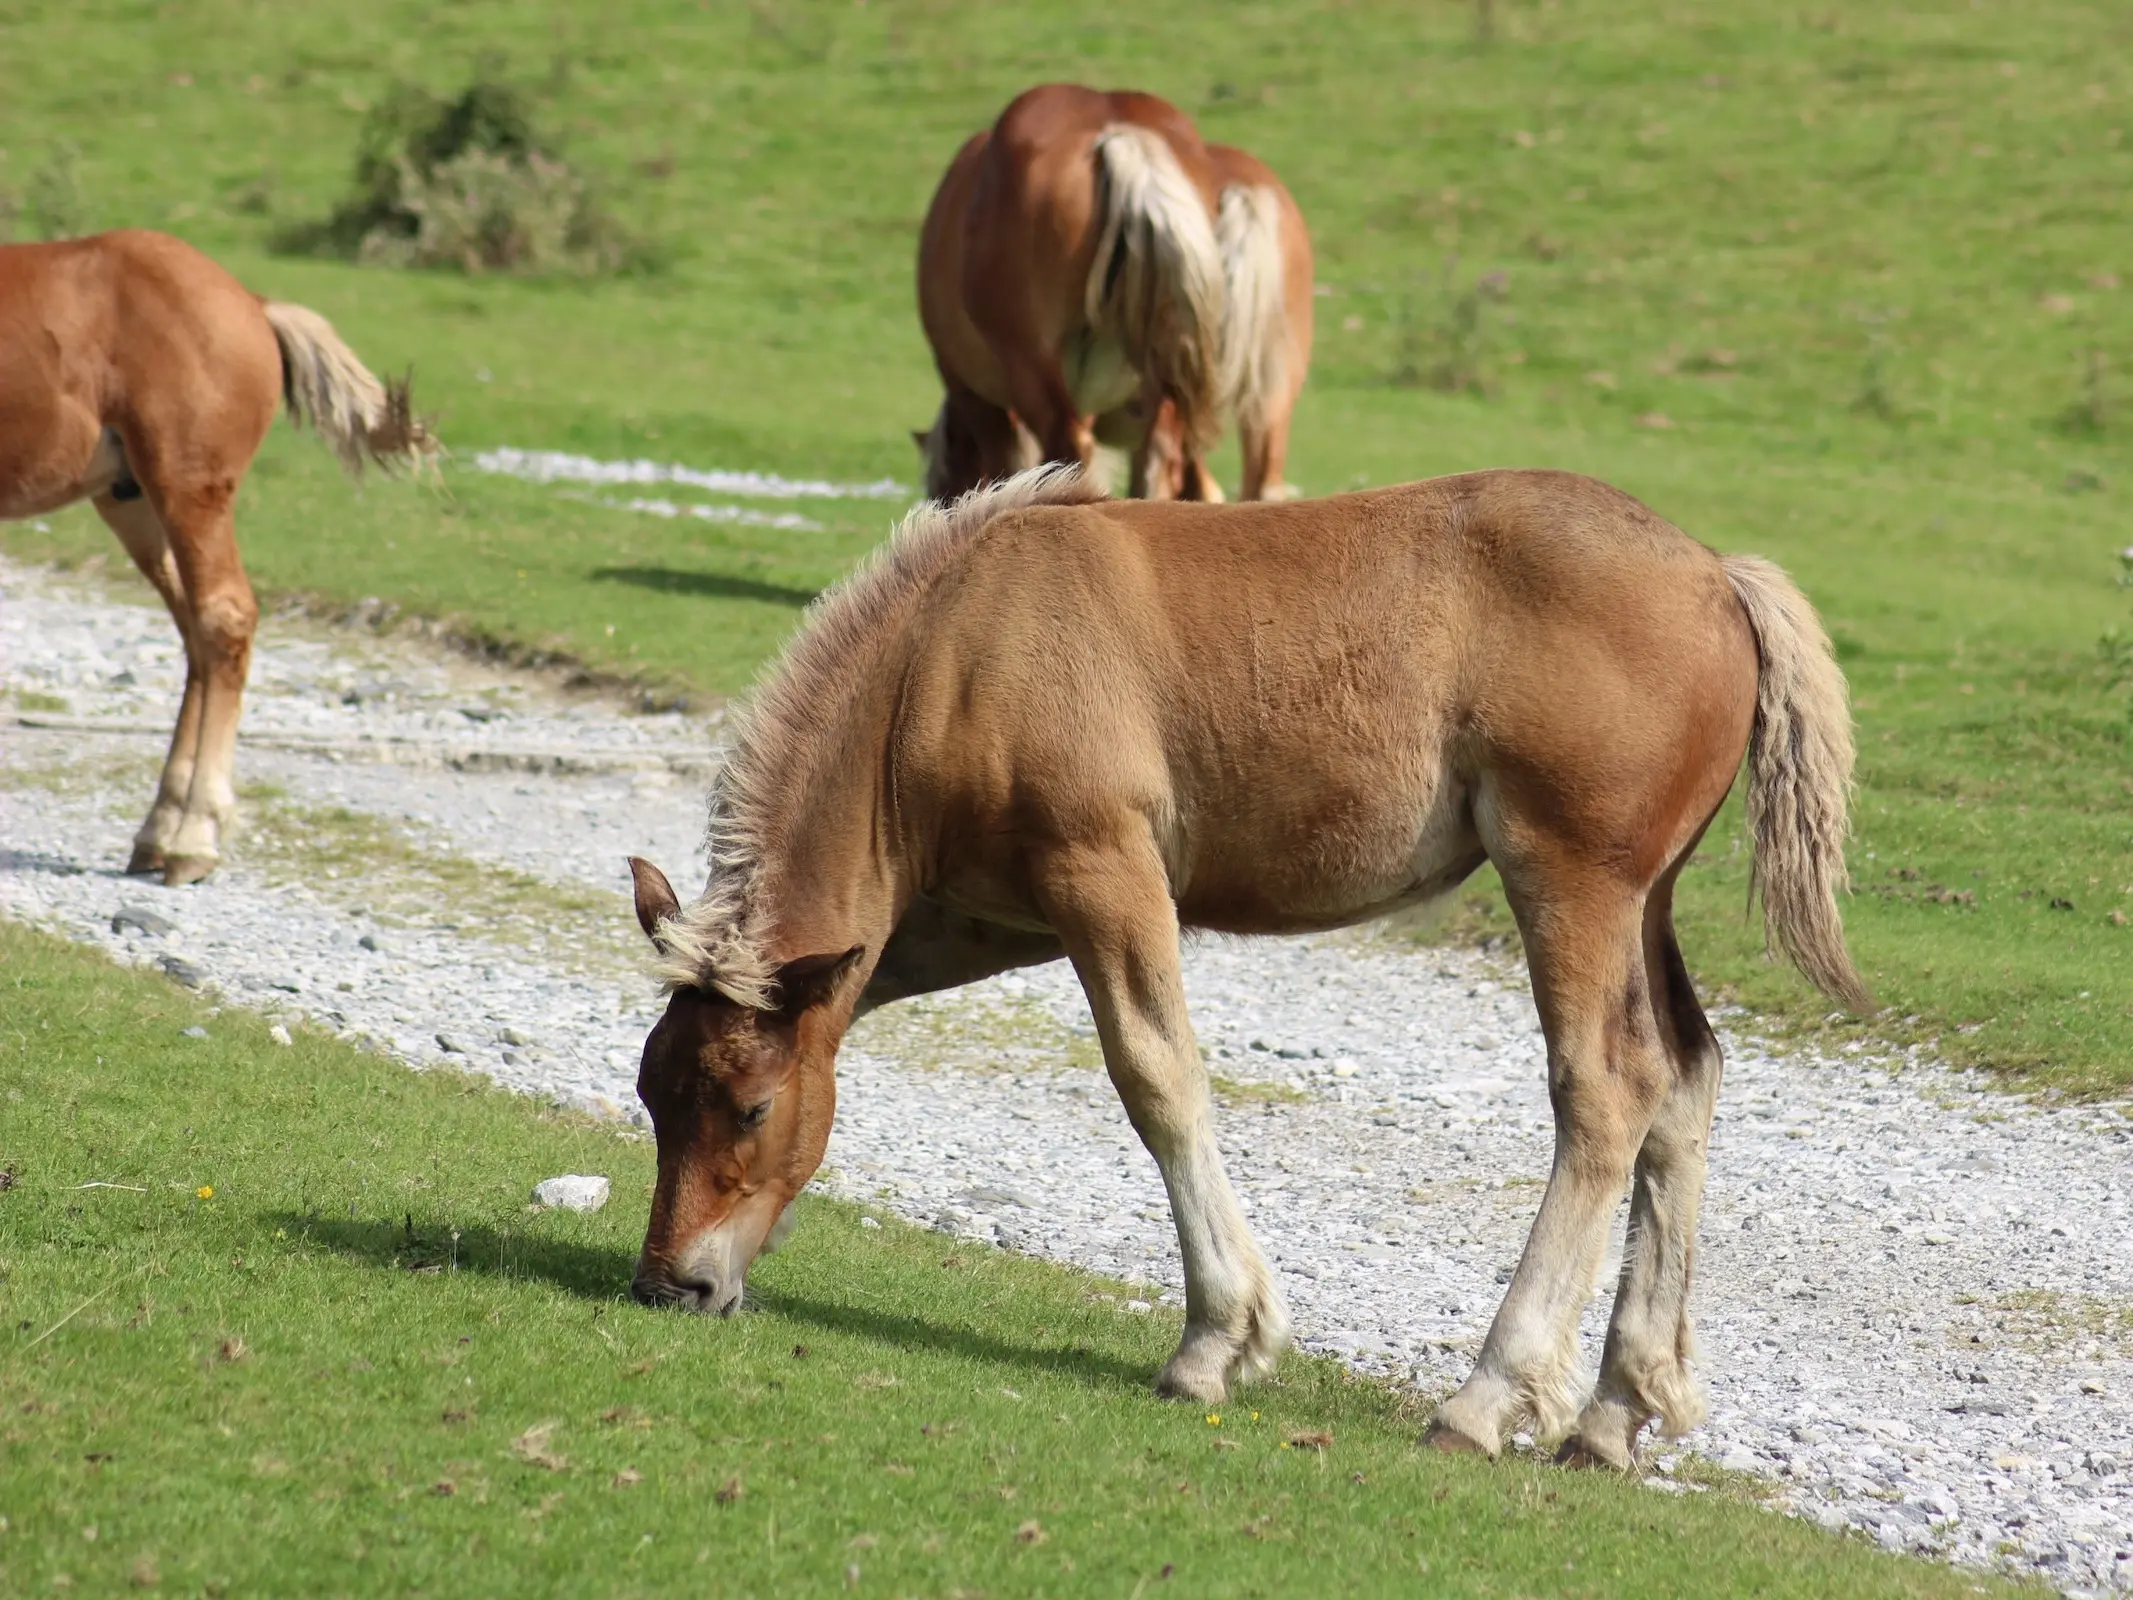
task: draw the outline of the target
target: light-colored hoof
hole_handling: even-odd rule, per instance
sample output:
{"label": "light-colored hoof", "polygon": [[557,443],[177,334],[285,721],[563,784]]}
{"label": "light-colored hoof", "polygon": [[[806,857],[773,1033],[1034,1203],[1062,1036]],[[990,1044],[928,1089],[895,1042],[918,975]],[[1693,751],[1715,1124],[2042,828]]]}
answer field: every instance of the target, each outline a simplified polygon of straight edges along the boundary
{"label": "light-colored hoof", "polygon": [[179,887],[204,880],[214,872],[219,864],[219,855],[182,855],[172,854],[165,858],[163,867],[165,887]]}
{"label": "light-colored hoof", "polygon": [[1455,1423],[1448,1421],[1440,1414],[1431,1419],[1425,1430],[1421,1441],[1424,1446],[1443,1454],[1458,1455],[1478,1455],[1494,1459],[1498,1452],[1497,1448],[1475,1437]]}
{"label": "light-colored hoof", "polygon": [[1634,1399],[1597,1395],[1576,1421],[1555,1456],[1559,1465],[1598,1468],[1627,1472],[1635,1466],[1638,1438],[1649,1417]]}
{"label": "light-colored hoof", "polygon": [[1218,1405],[1227,1399],[1228,1387],[1224,1373],[1217,1371],[1211,1374],[1184,1364],[1183,1357],[1174,1357],[1158,1377],[1155,1387],[1158,1398],[1185,1401],[1203,1405]]}
{"label": "light-colored hoof", "polygon": [[1178,1349],[1162,1371],[1156,1386],[1158,1395],[1212,1405],[1225,1401],[1233,1387],[1271,1373],[1290,1341],[1289,1321],[1283,1300],[1268,1281],[1260,1290],[1255,1309],[1245,1315],[1242,1331],[1213,1324],[1188,1325]]}
{"label": "light-colored hoof", "polygon": [[136,841],[126,871],[127,875],[145,875],[163,872],[166,862],[164,850],[160,845],[142,841]]}

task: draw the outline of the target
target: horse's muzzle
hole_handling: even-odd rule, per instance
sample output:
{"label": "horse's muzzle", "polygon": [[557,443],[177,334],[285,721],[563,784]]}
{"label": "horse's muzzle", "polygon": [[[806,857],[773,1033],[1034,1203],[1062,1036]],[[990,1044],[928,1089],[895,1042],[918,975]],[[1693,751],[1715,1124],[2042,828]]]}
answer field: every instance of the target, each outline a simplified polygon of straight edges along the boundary
{"label": "horse's muzzle", "polygon": [[674,1308],[702,1315],[730,1316],[740,1307],[743,1297],[743,1282],[737,1279],[729,1285],[681,1282],[667,1276],[640,1272],[632,1281],[631,1292],[634,1299],[647,1306]]}

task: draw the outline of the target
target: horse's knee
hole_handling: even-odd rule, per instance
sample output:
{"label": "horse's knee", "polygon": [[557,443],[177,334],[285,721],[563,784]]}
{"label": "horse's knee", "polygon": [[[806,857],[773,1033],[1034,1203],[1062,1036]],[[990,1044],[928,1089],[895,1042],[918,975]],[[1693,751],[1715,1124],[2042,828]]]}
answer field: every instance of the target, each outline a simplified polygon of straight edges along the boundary
{"label": "horse's knee", "polygon": [[195,637],[211,656],[230,657],[247,655],[255,633],[258,616],[258,603],[248,584],[241,585],[198,599],[193,608]]}

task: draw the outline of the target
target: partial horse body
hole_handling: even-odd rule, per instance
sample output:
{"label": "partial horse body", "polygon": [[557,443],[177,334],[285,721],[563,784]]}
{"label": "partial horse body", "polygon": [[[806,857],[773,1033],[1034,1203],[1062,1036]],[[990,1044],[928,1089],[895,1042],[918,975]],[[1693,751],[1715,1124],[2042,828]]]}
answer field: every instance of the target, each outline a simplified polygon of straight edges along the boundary
{"label": "partial horse body", "polygon": [[1219,500],[1222,494],[1203,461],[1227,413],[1237,416],[1245,450],[1244,498],[1282,498],[1288,422],[1310,355],[1312,264],[1308,235],[1294,200],[1269,169],[1241,150],[1205,144],[1177,108],[1151,96],[1053,84],[1026,92],[956,154],[922,228],[918,273],[919,311],[947,392],[932,428],[922,435],[929,496],[946,499],[1045,461],[1094,466],[1099,442],[1131,451],[1131,492],[1151,498]]}
{"label": "partial horse body", "polygon": [[[1050,469],[912,516],[876,562],[825,597],[756,696],[713,790],[706,894],[685,910],[658,869],[636,861],[637,910],[673,996],[646,1045],[639,1086],[658,1135],[658,1182],[634,1289],[641,1299],[727,1312],[759,1247],[823,1157],[835,1106],[835,1053],[852,1018],[870,1007],[1065,955],[1086,988],[1113,1083],[1169,1189],[1186,1273],[1187,1329],[1158,1386],[1206,1402],[1275,1360],[1288,1335],[1283,1301],[1224,1173],[1180,974],[1180,929],[1282,934],[1343,926],[1443,894],[1492,859],[1521,929],[1547,1045],[1557,1156],[1537,1220],[1471,1377],[1433,1419],[1439,1444],[1492,1452],[1524,1421],[1580,1458],[1625,1466],[1647,1421],[1682,1430],[1701,1416],[1688,1309],[1693,1243],[1721,1056],[1674,939],[1672,886],[1748,757],[1748,814],[1772,939],[1822,987],[1853,1006],[1871,1005],[1846,953],[1838,910],[1852,746],[1844,683],[1811,608],[1774,566],[1712,553],[1618,490],[1563,472],[1485,472],[1283,506],[1223,507],[1106,502],[1074,472]],[[1617,1201],[1633,1184],[1629,1241],[1596,1388],[1581,1374],[1575,1338]]]}
{"label": "partial horse body", "polygon": [[54,243],[0,247],[0,519],[20,519],[88,498],[163,598],[184,641],[188,667],[185,691],[154,804],[135,841],[129,872],[160,872],[172,886],[205,878],[219,862],[221,836],[234,811],[234,748],[258,609],[235,544],[235,495],[280,402],[324,437],[349,469],[421,459],[436,447],[425,426],[410,414],[406,385],[380,383],[317,314],[300,306],[262,301],[202,254],[167,234],[125,231]]}

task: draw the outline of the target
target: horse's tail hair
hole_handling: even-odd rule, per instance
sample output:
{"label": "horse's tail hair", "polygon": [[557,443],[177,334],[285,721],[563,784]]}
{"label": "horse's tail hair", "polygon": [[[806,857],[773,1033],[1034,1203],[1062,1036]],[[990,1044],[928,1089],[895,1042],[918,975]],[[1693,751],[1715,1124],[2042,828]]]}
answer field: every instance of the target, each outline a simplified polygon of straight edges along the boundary
{"label": "horse's tail hair", "polygon": [[1752,891],[1762,895],[1767,938],[1819,989],[1863,1016],[1876,1005],[1848,952],[1836,897],[1849,885],[1844,853],[1855,754],[1847,686],[1823,627],[1809,602],[1780,568],[1757,557],[1728,556],[1722,566],[1750,622],[1760,657],[1757,700],[1749,749],[1746,814],[1753,845]]}
{"label": "horse's tail hair", "polygon": [[1187,441],[1205,449],[1219,431],[1224,395],[1223,349],[1226,299],[1223,257],[1206,204],[1162,135],[1134,124],[1106,126],[1096,141],[1098,243],[1085,294],[1085,314],[1092,329],[1117,339],[1131,365],[1174,399]]}
{"label": "horse's tail hair", "polygon": [[389,469],[403,465],[419,468],[442,448],[426,422],[412,412],[408,379],[381,380],[369,371],[323,316],[300,305],[268,301],[262,307],[280,348],[285,401],[293,421],[313,428],[329,444],[351,475],[359,475],[368,462]]}
{"label": "horse's tail hair", "polygon": [[1282,243],[1282,206],[1280,192],[1266,185],[1231,184],[1222,191],[1215,225],[1226,285],[1226,316],[1222,342],[1222,377],[1224,400],[1243,431],[1262,431],[1286,383],[1288,331]]}

